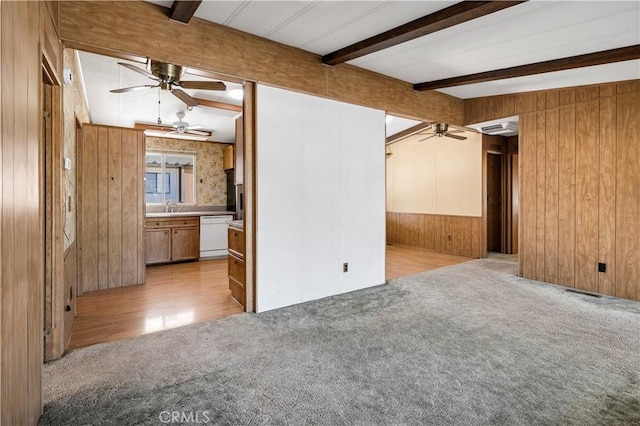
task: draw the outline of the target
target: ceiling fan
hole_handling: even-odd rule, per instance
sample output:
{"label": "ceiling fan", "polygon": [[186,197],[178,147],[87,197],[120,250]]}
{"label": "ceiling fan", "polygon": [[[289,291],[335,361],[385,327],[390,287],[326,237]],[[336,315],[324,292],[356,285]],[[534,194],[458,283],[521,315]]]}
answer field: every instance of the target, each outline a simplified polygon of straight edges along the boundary
{"label": "ceiling fan", "polygon": [[180,111],[176,113],[178,120],[169,126],[160,124],[159,125],[136,122],[134,127],[140,129],[145,129],[145,131],[151,131],[155,137],[156,136],[185,135],[183,136],[194,135],[200,137],[208,138],[212,135],[213,131],[209,130],[198,130],[204,127],[201,125],[191,125],[187,122],[183,120],[185,116],[185,111]]}
{"label": "ceiling fan", "polygon": [[449,130],[449,125],[446,123],[435,123],[424,129],[427,130],[431,129],[432,131],[426,133],[422,132],[416,133],[419,135],[429,135],[422,139],[418,140],[418,142],[424,141],[431,138],[436,137],[447,137],[459,140],[466,140],[468,137],[460,136],[453,133],[464,133],[464,130]]}
{"label": "ceiling fan", "polygon": [[176,113],[178,120],[171,125],[175,130],[168,133],[177,134],[191,134],[203,136],[210,136],[210,132],[204,131],[200,131],[197,129],[201,129],[204,127],[201,125],[188,125],[190,124],[182,119],[186,116],[184,111],[180,111]]}
{"label": "ceiling fan", "polygon": [[180,66],[153,60],[150,61],[151,73],[145,70],[128,63],[118,62],[119,65],[143,75],[157,82],[155,85],[142,85],[111,90],[112,93],[121,93],[159,87],[162,90],[167,90],[183,102],[190,107],[195,107],[200,103],[181,89],[214,90],[225,90],[226,86],[223,82],[217,81],[182,81],[183,68]]}

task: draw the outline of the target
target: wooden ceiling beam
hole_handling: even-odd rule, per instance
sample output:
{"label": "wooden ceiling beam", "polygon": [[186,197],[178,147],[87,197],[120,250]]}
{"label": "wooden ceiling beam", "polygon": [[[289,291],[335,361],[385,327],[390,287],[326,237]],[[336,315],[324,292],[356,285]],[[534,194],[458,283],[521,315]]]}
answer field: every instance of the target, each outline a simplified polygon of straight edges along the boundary
{"label": "wooden ceiling beam", "polygon": [[638,59],[640,58],[640,45],[634,45],[625,47],[604,51],[570,57],[524,65],[483,72],[433,81],[414,84],[414,90],[422,91],[485,82],[503,79],[521,77],[539,74],[585,67]]}
{"label": "wooden ceiling beam", "polygon": [[242,112],[243,109],[242,106],[221,102],[214,101],[198,98],[193,98],[198,102],[199,106],[205,106],[215,108],[232,111],[237,112]]}
{"label": "wooden ceiling beam", "polygon": [[346,47],[323,56],[322,63],[329,65],[335,65],[366,55],[442,30],[525,2],[526,1],[464,1],[420,18]]}
{"label": "wooden ceiling beam", "polygon": [[190,20],[193,16],[203,0],[190,1],[182,0],[174,0],[170,10],[169,16],[170,20],[188,24]]}
{"label": "wooden ceiling beam", "polygon": [[409,128],[392,135],[386,138],[386,144],[389,144],[412,135],[431,126],[434,123],[430,122],[422,122]]}

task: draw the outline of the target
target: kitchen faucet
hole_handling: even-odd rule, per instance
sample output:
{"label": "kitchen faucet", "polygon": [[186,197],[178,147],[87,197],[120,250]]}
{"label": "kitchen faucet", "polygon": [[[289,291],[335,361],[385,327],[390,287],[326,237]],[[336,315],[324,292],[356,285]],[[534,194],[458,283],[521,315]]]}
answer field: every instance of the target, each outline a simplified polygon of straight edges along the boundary
{"label": "kitchen faucet", "polygon": [[176,203],[171,201],[167,201],[165,205],[165,213],[172,212],[174,212],[174,206],[175,208],[177,204]]}

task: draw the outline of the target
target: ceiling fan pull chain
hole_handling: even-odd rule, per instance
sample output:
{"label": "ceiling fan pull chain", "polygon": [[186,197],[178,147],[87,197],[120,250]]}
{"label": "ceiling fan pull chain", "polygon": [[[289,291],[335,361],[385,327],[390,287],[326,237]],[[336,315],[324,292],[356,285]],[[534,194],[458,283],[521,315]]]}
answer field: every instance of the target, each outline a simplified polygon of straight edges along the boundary
{"label": "ceiling fan pull chain", "polygon": [[161,89],[159,89],[158,92],[158,115],[157,124],[160,125],[162,124],[161,117],[160,118],[160,114],[161,98],[160,100],[161,93]]}

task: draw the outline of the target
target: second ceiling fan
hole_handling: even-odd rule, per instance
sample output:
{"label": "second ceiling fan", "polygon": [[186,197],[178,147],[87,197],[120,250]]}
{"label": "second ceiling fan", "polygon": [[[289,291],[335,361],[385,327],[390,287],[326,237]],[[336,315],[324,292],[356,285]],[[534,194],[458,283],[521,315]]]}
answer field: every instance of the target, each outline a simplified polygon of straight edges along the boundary
{"label": "second ceiling fan", "polygon": [[447,137],[459,140],[466,140],[467,138],[463,136],[457,135],[453,133],[464,133],[464,130],[449,130],[449,125],[446,123],[434,123],[424,130],[432,130],[429,132],[418,132],[417,135],[428,135],[424,138],[417,141],[419,142],[435,137]]}
{"label": "second ceiling fan", "polygon": [[226,90],[226,86],[223,82],[217,81],[182,81],[183,68],[178,65],[151,60],[150,65],[151,73],[145,70],[128,63],[118,62],[119,65],[145,76],[155,81],[158,84],[150,85],[142,85],[111,90],[112,93],[121,93],[159,87],[160,89],[169,91],[188,106],[193,107],[198,106],[199,102],[181,89],[212,90],[218,90],[222,91]]}

